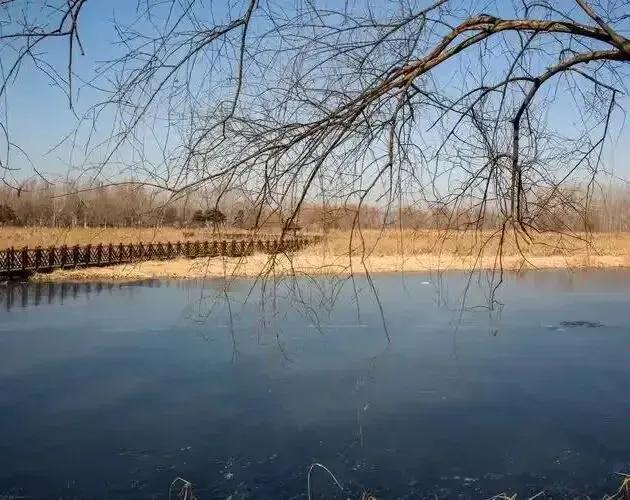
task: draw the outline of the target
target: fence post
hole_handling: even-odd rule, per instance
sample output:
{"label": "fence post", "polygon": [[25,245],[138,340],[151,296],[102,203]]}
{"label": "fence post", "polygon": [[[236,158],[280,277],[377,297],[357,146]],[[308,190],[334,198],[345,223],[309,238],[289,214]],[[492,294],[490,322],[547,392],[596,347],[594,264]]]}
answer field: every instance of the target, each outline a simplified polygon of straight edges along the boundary
{"label": "fence post", "polygon": [[28,247],[24,246],[21,252],[21,263],[22,271],[26,271],[28,263]]}
{"label": "fence post", "polygon": [[84,264],[86,267],[89,266],[91,259],[91,246],[89,243],[84,249]]}
{"label": "fence post", "polygon": [[221,242],[221,246],[220,255],[223,256],[227,256],[227,242],[226,240],[222,240]]}
{"label": "fence post", "polygon": [[182,242],[178,241],[176,243],[176,255],[179,256],[180,256],[182,252],[181,243]]}
{"label": "fence post", "polygon": [[76,267],[78,263],[79,257],[79,249],[78,245],[74,245],[76,246],[73,246],[72,255],[72,261],[73,267]]}
{"label": "fence post", "polygon": [[61,256],[60,260],[61,268],[63,268],[66,266],[67,262],[67,246],[65,245],[64,244],[61,248]]}
{"label": "fence post", "polygon": [[122,263],[123,261],[124,255],[124,251],[122,242],[119,242],[119,248],[118,263]]}
{"label": "fence post", "polygon": [[41,263],[41,253],[42,251],[40,246],[35,247],[35,259],[34,266],[36,271],[40,269]]}
{"label": "fence post", "polygon": [[11,248],[7,249],[7,270],[10,271],[12,270],[13,264],[13,256],[14,250],[12,246]]}
{"label": "fence post", "polygon": [[113,261],[113,244],[110,243],[108,246],[108,262],[110,265]]}
{"label": "fence post", "polygon": [[48,267],[53,270],[55,263],[55,256],[56,250],[55,246],[53,246],[49,248],[48,252]]}
{"label": "fence post", "polygon": [[100,265],[102,260],[102,245],[100,242],[97,246],[96,252],[96,256],[97,264]]}

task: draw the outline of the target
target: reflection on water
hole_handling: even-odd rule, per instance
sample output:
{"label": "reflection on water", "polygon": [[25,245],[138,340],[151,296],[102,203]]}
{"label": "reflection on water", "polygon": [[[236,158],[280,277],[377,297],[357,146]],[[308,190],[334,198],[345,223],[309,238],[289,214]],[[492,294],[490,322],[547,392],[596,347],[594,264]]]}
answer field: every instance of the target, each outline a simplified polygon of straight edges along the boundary
{"label": "reflection on water", "polygon": [[164,287],[173,287],[187,289],[198,287],[200,282],[190,281],[182,281],[174,282],[154,280],[143,280],[135,282],[124,282],[120,283],[108,282],[85,283],[81,282],[67,283],[45,282],[35,282],[31,283],[25,282],[7,283],[0,290],[0,303],[8,311],[15,307],[38,306],[44,304],[64,304],[66,300],[88,299],[92,297],[97,297],[104,293],[110,295],[114,292],[135,287],[157,288]]}
{"label": "reflection on water", "polygon": [[312,470],[313,498],[360,498],[365,491],[382,498],[487,498],[502,491],[531,495],[543,489],[552,498],[599,497],[619,484],[615,472],[630,472],[630,362],[630,272],[545,272],[509,277],[500,294],[505,305],[499,315],[484,309],[488,289],[475,281],[461,310],[462,294],[468,278],[465,274],[380,276],[374,278],[392,343],[384,335],[381,314],[367,281],[288,280],[266,287],[240,279],[227,288],[221,281],[118,284],[18,284],[3,288],[0,321],[0,496],[59,497],[166,498],[170,482],[179,475],[193,482],[198,498],[306,498],[306,476],[309,465],[317,461],[332,470],[345,489],[341,493],[322,469]]}

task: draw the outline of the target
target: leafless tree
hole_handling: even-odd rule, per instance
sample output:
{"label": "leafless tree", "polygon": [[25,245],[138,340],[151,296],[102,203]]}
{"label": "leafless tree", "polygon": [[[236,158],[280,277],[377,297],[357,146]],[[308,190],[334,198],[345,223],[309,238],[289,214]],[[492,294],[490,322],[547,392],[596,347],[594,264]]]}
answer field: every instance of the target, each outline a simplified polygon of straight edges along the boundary
{"label": "leafless tree", "polygon": [[[630,1],[574,0],[570,1],[524,0],[486,2],[481,13],[477,2],[466,0],[351,2],[240,0],[228,3],[197,0],[137,1],[135,19],[115,21],[111,59],[101,63],[94,75],[75,75],[73,62],[83,50],[80,34],[81,20],[91,7],[85,0],[39,1],[12,0],[0,2],[1,106],[6,117],[8,87],[18,81],[21,66],[32,63],[60,86],[78,115],[77,129],[63,142],[81,153],[77,166],[86,179],[112,184],[126,175],[137,182],[167,190],[175,200],[207,185],[224,193],[247,192],[258,214],[280,212],[288,228],[305,203],[381,204],[392,212],[419,200],[470,213],[468,225],[482,229],[489,213],[500,214],[501,226],[526,239],[539,230],[547,208],[562,203],[563,184],[579,185],[592,192],[608,138],[623,125],[623,108],[630,57]],[[67,56],[63,69],[48,60],[42,48],[58,37],[67,41]],[[13,145],[6,120],[0,121],[6,151],[0,164],[7,182]],[[76,105],[76,88],[87,89],[94,100]],[[579,213],[587,208],[589,198],[563,206]],[[361,225],[359,209],[354,223]]]}

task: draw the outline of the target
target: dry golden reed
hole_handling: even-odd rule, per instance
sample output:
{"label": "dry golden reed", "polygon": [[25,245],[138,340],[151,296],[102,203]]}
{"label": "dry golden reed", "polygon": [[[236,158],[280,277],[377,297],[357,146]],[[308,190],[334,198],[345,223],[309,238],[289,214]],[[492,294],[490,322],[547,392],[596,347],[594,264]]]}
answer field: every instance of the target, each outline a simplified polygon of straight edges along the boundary
{"label": "dry golden reed", "polygon": [[[568,268],[573,269],[630,267],[630,233],[613,234],[609,233],[579,234],[571,236],[554,233],[536,234],[532,242],[506,234],[502,240],[500,234],[491,232],[370,230],[361,232],[337,231],[328,233],[321,242],[294,254],[272,256],[257,254],[243,258],[203,258],[191,260],[185,259],[136,263],[119,266],[58,271],[37,278],[47,280],[129,280],[151,278],[187,279],[220,276],[255,276],[265,272],[280,274],[320,274],[341,275],[366,272],[426,272],[450,270],[497,269],[520,271],[530,269]],[[30,247],[36,242],[57,237],[67,244],[79,244],[115,241],[132,242],[162,241],[182,239],[182,230],[167,228],[156,230],[139,229],[75,230],[58,233],[51,229],[39,229],[19,234]],[[211,230],[201,229],[187,235],[192,239],[205,239],[213,236]],[[10,237],[8,231],[0,232],[6,242]]]}
{"label": "dry golden reed", "polygon": [[156,242],[197,241],[210,240],[219,236],[223,233],[228,236],[238,233],[247,233],[243,231],[233,230],[216,233],[210,228],[176,228],[170,227],[148,228],[119,228],[109,227],[105,228],[97,227],[54,228],[48,227],[0,227],[0,249],[10,248],[35,247],[39,246],[43,247],[67,245],[108,244],[123,244]]}

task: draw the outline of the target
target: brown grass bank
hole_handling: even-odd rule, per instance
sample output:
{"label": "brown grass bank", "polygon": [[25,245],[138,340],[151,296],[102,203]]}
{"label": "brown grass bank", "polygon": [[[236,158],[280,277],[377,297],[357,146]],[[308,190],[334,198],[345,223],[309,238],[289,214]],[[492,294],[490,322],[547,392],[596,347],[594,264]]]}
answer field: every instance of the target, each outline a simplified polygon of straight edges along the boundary
{"label": "brown grass bank", "polygon": [[[258,254],[242,258],[181,259],[168,261],[155,261],[119,266],[58,271],[34,277],[40,280],[64,281],[91,280],[120,281],[152,278],[177,279],[197,279],[207,277],[257,276],[263,274],[306,274],[347,275],[351,273],[378,272],[411,272],[486,269],[524,270],[528,269],[630,267],[630,233],[611,234],[607,233],[587,234],[569,236],[552,233],[539,235],[531,242],[507,237],[502,240],[498,234],[490,232],[387,231],[366,231],[362,233],[334,232],[327,235],[321,243],[295,254],[273,256]],[[127,236],[138,241],[145,235],[139,229],[137,234]],[[158,239],[168,239],[163,232]]]}

